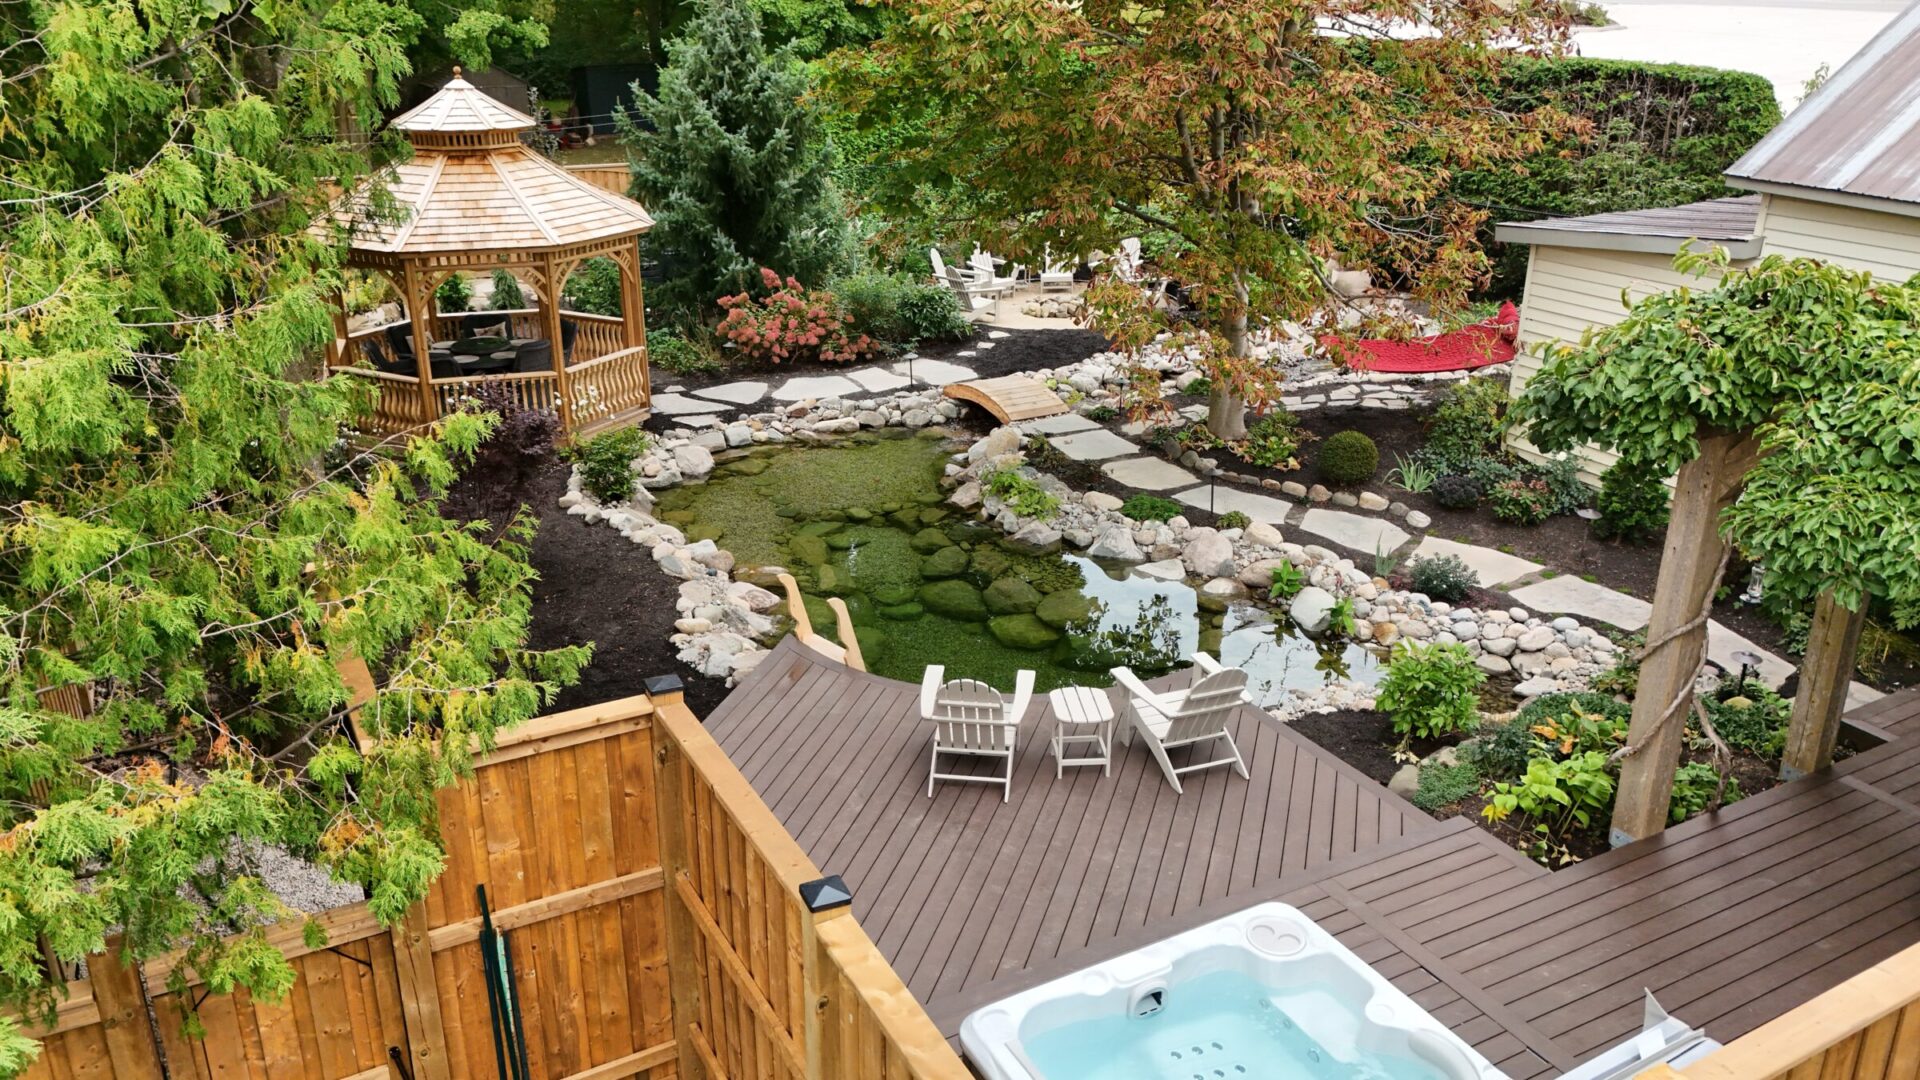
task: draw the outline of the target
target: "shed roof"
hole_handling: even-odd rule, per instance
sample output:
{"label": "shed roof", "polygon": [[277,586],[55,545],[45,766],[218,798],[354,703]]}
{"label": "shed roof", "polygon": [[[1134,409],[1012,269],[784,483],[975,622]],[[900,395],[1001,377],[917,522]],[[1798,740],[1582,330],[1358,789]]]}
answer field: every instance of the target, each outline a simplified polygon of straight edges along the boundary
{"label": "shed roof", "polygon": [[1727,169],[1727,181],[1739,187],[1920,216],[1920,3],[1908,6],[1751,150]]}
{"label": "shed roof", "polygon": [[1496,227],[1496,237],[1500,242],[1665,254],[1677,254],[1691,239],[1726,247],[1732,257],[1740,259],[1758,256],[1761,244],[1757,226],[1761,200],[1756,194],[1701,201],[1680,206],[1502,223]]}

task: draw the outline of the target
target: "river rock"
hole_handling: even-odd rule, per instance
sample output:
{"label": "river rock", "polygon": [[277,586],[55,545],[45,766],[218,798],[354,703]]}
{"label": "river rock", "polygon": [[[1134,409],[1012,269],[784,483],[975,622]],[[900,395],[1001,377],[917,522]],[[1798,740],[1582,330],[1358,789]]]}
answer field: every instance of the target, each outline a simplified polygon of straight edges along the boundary
{"label": "river rock", "polygon": [[1309,634],[1320,633],[1327,628],[1336,599],[1327,591],[1316,586],[1307,586],[1294,596],[1289,606],[1289,614],[1293,621]]}
{"label": "river rock", "polygon": [[1014,548],[1036,554],[1045,554],[1057,551],[1063,538],[1062,531],[1043,521],[1034,520],[1025,524],[1008,538],[1007,543]]}
{"label": "river rock", "polygon": [[1514,693],[1518,696],[1524,698],[1530,698],[1557,691],[1559,687],[1555,680],[1543,677],[1538,676],[1522,681],[1514,687]]}
{"label": "river rock", "polygon": [[1515,671],[1526,676],[1534,675],[1546,670],[1551,663],[1550,659],[1540,652],[1521,652],[1514,655],[1510,661]]}
{"label": "river rock", "polygon": [[1516,640],[1502,636],[1484,640],[1481,645],[1487,653],[1501,657],[1512,657],[1519,647]]}
{"label": "river rock", "polygon": [[724,573],[732,571],[735,559],[732,553],[719,548],[712,539],[702,539],[689,546],[686,550],[691,558],[699,564]]}
{"label": "river rock", "polygon": [[1278,528],[1271,524],[1263,522],[1254,522],[1246,527],[1243,533],[1243,538],[1248,544],[1275,549],[1279,549],[1285,540]]}
{"label": "river rock", "polygon": [[925,555],[953,546],[953,542],[943,530],[929,526],[917,531],[910,541],[910,546],[915,552]]}
{"label": "river rock", "polygon": [[1231,602],[1246,599],[1249,590],[1236,579],[1227,577],[1217,577],[1206,582],[1199,591],[1199,603],[1202,609],[1212,611],[1224,611]]}
{"label": "river rock", "polygon": [[1405,517],[1406,524],[1415,529],[1427,529],[1432,523],[1432,518],[1427,514],[1418,510],[1412,510]]}
{"label": "river rock", "polygon": [[1049,648],[1061,639],[1063,633],[1029,613],[996,616],[988,621],[988,628],[996,640],[1010,648],[1033,650]]}
{"label": "river rock", "polygon": [[1191,529],[1186,546],[1182,554],[1182,560],[1189,572],[1196,576],[1210,578],[1234,575],[1232,543],[1211,528]]}
{"label": "river rock", "polygon": [[1086,551],[1089,557],[1129,562],[1142,562],[1145,557],[1140,550],[1129,528],[1124,523],[1115,523],[1102,528]]}
{"label": "river rock", "polygon": [[1281,558],[1257,560],[1247,565],[1238,575],[1238,580],[1250,589],[1264,594],[1271,587],[1273,571],[1280,566],[1288,564],[1288,560]]}
{"label": "river rock", "polygon": [[1411,763],[1399,767],[1387,784],[1389,791],[1405,799],[1410,799],[1418,789],[1420,765]]}
{"label": "river rock", "polygon": [[1082,595],[1078,589],[1062,589],[1058,592],[1051,592],[1040,598],[1040,605],[1033,609],[1034,617],[1052,627],[1063,630],[1069,625],[1093,614],[1093,601]]}
{"label": "river rock", "polygon": [[1484,651],[1474,662],[1483,670],[1492,674],[1503,674],[1512,670],[1511,665],[1507,659]]}
{"label": "river rock", "polygon": [[1123,504],[1121,499],[1108,493],[1096,491],[1089,491],[1083,495],[1082,500],[1084,504],[1096,510],[1104,511],[1117,512]]}
{"label": "river rock", "polygon": [[685,479],[700,479],[706,477],[714,468],[714,460],[710,451],[703,447],[689,443],[675,447],[672,453],[675,466]]}
{"label": "river rock", "polygon": [[994,615],[1021,614],[1033,612],[1042,600],[1041,594],[1026,582],[1016,578],[1001,578],[990,583],[982,594],[982,600],[987,610]]}
{"label": "river rock", "polygon": [[1518,647],[1522,650],[1528,652],[1539,652],[1555,642],[1555,632],[1550,626],[1540,626],[1528,629],[1522,633],[1518,639]]}
{"label": "river rock", "polygon": [[949,579],[930,582],[922,586],[919,592],[919,601],[927,610],[946,617],[963,621],[982,622],[991,617],[979,591],[963,581]]}
{"label": "river rock", "polygon": [[730,599],[746,607],[749,611],[760,613],[770,611],[780,604],[781,598],[772,592],[748,581],[736,581],[726,589],[727,594]]}
{"label": "river rock", "polygon": [[982,490],[979,482],[969,481],[958,488],[948,497],[947,502],[962,510],[970,510],[980,505],[982,498]]}
{"label": "river rock", "polygon": [[1018,431],[1010,427],[1001,427],[995,429],[986,436],[974,443],[967,451],[968,463],[975,464],[1019,450],[1022,440]]}
{"label": "river rock", "polygon": [[1135,573],[1154,580],[1171,581],[1182,581],[1186,575],[1185,567],[1179,560],[1170,558],[1142,564],[1135,568]]}

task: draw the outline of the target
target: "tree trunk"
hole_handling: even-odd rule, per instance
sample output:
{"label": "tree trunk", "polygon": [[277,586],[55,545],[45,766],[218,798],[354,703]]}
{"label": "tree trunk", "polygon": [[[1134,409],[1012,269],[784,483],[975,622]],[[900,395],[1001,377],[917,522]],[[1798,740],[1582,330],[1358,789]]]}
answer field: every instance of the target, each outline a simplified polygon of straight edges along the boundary
{"label": "tree trunk", "polygon": [[[1229,441],[1245,438],[1247,432],[1245,421],[1246,404],[1243,398],[1233,393],[1226,378],[1214,378],[1209,398],[1208,430],[1217,437]],[[1236,273],[1234,280],[1236,303],[1233,315],[1224,326],[1229,352],[1235,364],[1250,362],[1251,346],[1247,309],[1249,293],[1244,280]]]}
{"label": "tree trunk", "polygon": [[[1641,663],[1627,742],[1638,750],[1623,760],[1609,840],[1617,847],[1655,834],[1666,826],[1687,716],[1691,715],[1692,686],[1706,648],[1705,622],[1652,650]],[[1752,440],[1739,434],[1702,437],[1700,456],[1680,469],[1646,638],[1649,644],[1659,642],[1697,618],[1710,598],[1725,543],[1718,530],[1718,518],[1738,494],[1740,482],[1754,459]],[[1683,695],[1679,710],[1669,713],[1669,705]]]}
{"label": "tree trunk", "polygon": [[1817,600],[1780,771],[1782,779],[1793,780],[1827,767],[1831,762],[1865,619],[1865,608],[1855,611],[1842,606],[1830,592],[1822,592]]}

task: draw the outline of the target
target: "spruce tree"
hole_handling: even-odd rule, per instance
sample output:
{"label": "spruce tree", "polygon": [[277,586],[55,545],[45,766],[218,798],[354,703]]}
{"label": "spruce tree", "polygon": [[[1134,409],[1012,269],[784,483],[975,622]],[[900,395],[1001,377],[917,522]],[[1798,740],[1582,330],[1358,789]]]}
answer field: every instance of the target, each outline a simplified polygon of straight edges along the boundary
{"label": "spruce tree", "polygon": [[[259,874],[257,852],[285,848],[369,889],[374,914],[390,922],[421,896],[442,865],[432,791],[456,779],[500,728],[529,716],[584,663],[584,650],[525,651],[531,603],[524,522],[498,542],[439,516],[438,498],[489,426],[480,416],[456,415],[414,437],[370,448],[345,437],[370,402],[357,380],[312,378],[332,330],[330,297],[345,286],[340,242],[307,231],[334,184],[350,185],[398,148],[387,140],[367,149],[341,130],[376,131],[424,23],[407,0],[288,0],[270,5],[47,0],[12,8],[0,31],[0,613],[0,1007],[0,1076],[18,1073],[37,1050],[16,1021],[45,1018],[58,995],[45,955],[71,962],[99,950],[113,928],[135,958],[186,947],[185,969],[217,992],[241,985],[270,1000],[288,988],[294,972],[259,928],[290,914]],[[374,685],[358,721],[378,742],[362,752],[348,740],[346,670],[368,664]]]}
{"label": "spruce tree", "polygon": [[662,264],[667,280],[649,293],[651,309],[671,320],[717,318],[716,299],[755,286],[761,265],[814,285],[838,267],[848,250],[846,221],[829,176],[829,151],[801,97],[807,83],[798,66],[765,49],[755,11],[743,0],[706,0],[682,38],[668,45],[671,61],[661,73],[657,96],[636,90],[636,110],[618,119],[631,153],[635,192],[657,221],[647,240],[649,256]]}

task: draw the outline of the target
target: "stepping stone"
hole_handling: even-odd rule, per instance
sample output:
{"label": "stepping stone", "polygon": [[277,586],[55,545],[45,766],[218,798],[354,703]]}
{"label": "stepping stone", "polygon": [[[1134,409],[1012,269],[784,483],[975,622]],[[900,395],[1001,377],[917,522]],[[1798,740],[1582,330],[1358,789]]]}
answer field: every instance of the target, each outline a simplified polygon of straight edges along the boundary
{"label": "stepping stone", "polygon": [[1409,534],[1387,520],[1340,510],[1331,510],[1316,507],[1306,510],[1298,528],[1360,553],[1384,553],[1394,551],[1410,539]]}
{"label": "stepping stone", "polygon": [[997,340],[1004,339],[1011,336],[1008,332],[1000,330],[990,330],[986,335],[989,340]]}
{"label": "stepping stone", "polygon": [[1778,688],[1795,669],[1793,665],[1759,647],[1739,634],[1715,621],[1708,621],[1708,659],[1725,671],[1737,676],[1742,665],[1731,654],[1741,651],[1753,652],[1762,659],[1756,670],[1757,677],[1771,688]]}
{"label": "stepping stone", "polygon": [[675,417],[675,423],[681,426],[694,429],[703,429],[718,426],[724,422],[719,416],[711,414],[692,414]]}
{"label": "stepping stone", "polygon": [[1125,456],[1139,452],[1139,447],[1125,439],[1104,429],[1096,427],[1091,429],[1061,436],[1052,440],[1053,447],[1075,461],[1093,461]]}
{"label": "stepping stone", "polygon": [[744,405],[755,403],[765,396],[768,389],[768,383],[757,381],[744,381],[725,384],[691,392],[696,396]]}
{"label": "stepping stone", "polygon": [[1209,406],[1202,404],[1196,404],[1179,409],[1179,415],[1189,420],[1198,421],[1204,420],[1208,417]]}
{"label": "stepping stone", "polygon": [[1543,569],[1541,565],[1522,558],[1480,546],[1464,544],[1428,535],[1413,552],[1413,558],[1456,556],[1478,575],[1481,585],[1491,587],[1515,580]]}
{"label": "stepping stone", "polygon": [[729,410],[730,406],[722,402],[701,400],[681,394],[673,393],[661,393],[653,396],[650,405],[653,411],[671,416],[680,414],[720,412]]}
{"label": "stepping stone", "polygon": [[1846,709],[1850,711],[1881,699],[1885,696],[1881,691],[1857,681],[1850,682],[1846,703]]}
{"label": "stepping stone", "polygon": [[1236,511],[1245,514],[1253,521],[1277,525],[1282,523],[1294,504],[1287,501],[1225,485],[1203,485],[1179,493],[1173,496],[1177,501],[1199,509],[1208,509],[1211,501],[1211,510],[1218,515]]}
{"label": "stepping stone", "polygon": [[897,362],[889,369],[898,375],[910,375],[913,380],[925,385],[942,385],[974,379],[977,374],[972,368],[939,360],[919,359],[912,362]]}
{"label": "stepping stone", "polygon": [[842,397],[849,394],[861,392],[859,385],[848,378],[836,375],[790,378],[771,394],[778,401],[797,401],[812,398]]}
{"label": "stepping stone", "polygon": [[986,341],[978,344],[976,348],[980,350],[989,350],[996,347],[996,343],[991,341]]}
{"label": "stepping stone", "polygon": [[848,372],[846,376],[869,392],[881,392],[905,388],[911,381],[903,375],[897,374],[878,367],[870,367]]}
{"label": "stepping stone", "polygon": [[1649,621],[1651,606],[1648,602],[1570,575],[1563,575],[1514,590],[1511,594],[1515,601],[1529,608],[1547,613],[1572,615],[1631,631],[1643,629]]}
{"label": "stepping stone", "polygon": [[957,357],[971,357],[978,354],[972,350],[961,350],[953,354]]}
{"label": "stepping stone", "polygon": [[1157,457],[1140,457],[1109,462],[1101,466],[1102,472],[1122,484],[1148,491],[1162,491],[1193,484],[1198,479],[1192,473],[1177,465]]}
{"label": "stepping stone", "polygon": [[1047,435],[1059,435],[1098,428],[1098,424],[1079,414],[1072,412],[1025,422],[1021,427],[1028,433]]}

